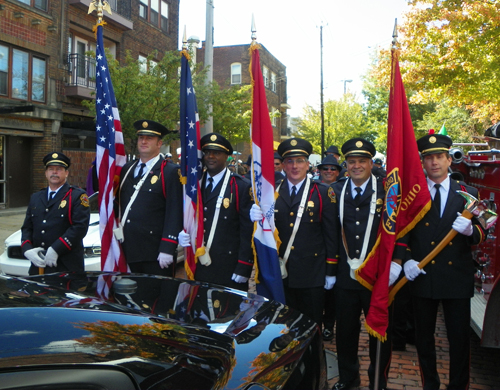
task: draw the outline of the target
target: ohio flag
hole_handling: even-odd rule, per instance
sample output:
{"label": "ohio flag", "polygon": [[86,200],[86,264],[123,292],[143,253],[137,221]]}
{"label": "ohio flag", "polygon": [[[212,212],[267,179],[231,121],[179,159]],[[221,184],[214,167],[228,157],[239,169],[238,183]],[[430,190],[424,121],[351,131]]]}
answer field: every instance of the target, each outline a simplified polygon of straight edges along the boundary
{"label": "ohio flag", "polygon": [[[101,267],[102,271],[121,272],[130,272],[119,243],[114,236],[113,231],[117,226],[113,206],[115,193],[118,187],[121,170],[126,161],[124,143],[119,114],[103,45],[103,26],[98,24],[97,29],[96,67],[96,164],[99,186],[98,202],[99,206],[101,244]],[[99,293],[107,298],[112,281],[110,278],[98,284]]]}
{"label": "ohio flag", "polygon": [[251,127],[252,149],[252,185],[256,204],[260,205],[264,217],[262,221],[255,222],[253,243],[257,258],[255,279],[258,294],[280,302],[285,303],[283,284],[279,264],[277,248],[277,234],[274,221],[275,192],[274,187],[274,164],[273,131],[270,119],[260,63],[259,44],[252,43],[250,47],[251,58],[250,69],[252,81],[252,106]]}

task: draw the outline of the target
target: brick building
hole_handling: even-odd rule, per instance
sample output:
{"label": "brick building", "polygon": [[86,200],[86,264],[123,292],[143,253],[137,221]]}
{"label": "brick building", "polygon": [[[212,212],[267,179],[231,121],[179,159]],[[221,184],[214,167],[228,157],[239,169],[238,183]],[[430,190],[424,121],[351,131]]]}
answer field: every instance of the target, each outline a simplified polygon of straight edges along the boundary
{"label": "brick building", "polygon": [[[95,50],[95,38],[92,28],[96,23],[96,12],[87,15],[91,0],[2,0],[0,7],[0,208],[27,206],[31,194],[46,185],[42,157],[51,151],[61,151],[72,158],[69,183],[84,187],[88,170],[95,156],[95,127],[87,109],[81,103],[83,99],[91,99],[91,93],[95,88],[95,61],[87,52]],[[119,61],[124,60],[126,51],[130,51],[133,58],[144,59],[155,49],[158,53],[177,49],[179,16],[179,0],[108,0],[112,10],[112,16],[105,12],[104,44]]]}
{"label": "brick building", "polygon": [[[276,113],[276,116],[272,115],[271,119],[273,127],[273,137],[275,142],[281,142],[281,140],[290,137],[290,125],[287,110],[291,108],[287,103],[287,88],[286,67],[261,44],[260,53],[260,60],[266,91],[266,95],[269,111],[271,113]],[[249,44],[213,47],[213,79],[222,87],[233,85],[248,85],[252,82],[249,70],[250,61]],[[250,149],[250,145],[246,144],[235,145],[235,149],[242,153],[241,158],[244,163],[247,159],[247,156],[251,153]],[[196,54],[196,61],[199,63],[204,63],[205,57],[205,47],[203,42],[202,47],[197,49]]]}

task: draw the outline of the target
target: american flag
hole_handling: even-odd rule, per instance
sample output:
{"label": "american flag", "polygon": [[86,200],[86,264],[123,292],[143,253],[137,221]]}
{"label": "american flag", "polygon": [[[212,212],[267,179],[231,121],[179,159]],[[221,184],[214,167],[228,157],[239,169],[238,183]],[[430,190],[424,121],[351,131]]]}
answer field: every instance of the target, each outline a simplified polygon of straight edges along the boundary
{"label": "american flag", "polygon": [[191,71],[189,65],[189,53],[184,49],[181,54],[180,108],[181,171],[184,193],[184,230],[191,236],[191,247],[184,248],[185,252],[185,267],[186,273],[189,279],[193,280],[196,268],[196,260],[199,256],[204,254],[203,239],[203,212],[200,187],[200,182],[202,175],[202,155],[200,147],[200,128],[195,93],[192,82]]}
{"label": "american flag", "polygon": [[[121,272],[128,272],[128,267],[119,243],[114,236],[113,231],[117,224],[113,209],[114,195],[118,187],[121,170],[126,161],[124,143],[119,114],[103,45],[103,28],[100,24],[97,29],[96,70],[96,163],[99,185],[99,195],[98,200],[99,204],[101,249],[101,267],[102,271]],[[111,278],[99,286],[100,294],[107,297],[111,283]]]}
{"label": "american flag", "polygon": [[256,280],[257,293],[270,299],[285,303],[283,284],[279,264],[277,248],[277,231],[275,227],[274,216],[275,195],[274,184],[274,167],[273,130],[269,115],[265,89],[260,64],[259,45],[253,42],[250,48],[251,54],[251,62],[250,66],[252,81],[252,117],[251,122],[252,156],[253,160],[252,169],[252,182],[256,203],[260,205],[264,217],[262,221],[257,221],[253,237],[253,241],[257,257]]}

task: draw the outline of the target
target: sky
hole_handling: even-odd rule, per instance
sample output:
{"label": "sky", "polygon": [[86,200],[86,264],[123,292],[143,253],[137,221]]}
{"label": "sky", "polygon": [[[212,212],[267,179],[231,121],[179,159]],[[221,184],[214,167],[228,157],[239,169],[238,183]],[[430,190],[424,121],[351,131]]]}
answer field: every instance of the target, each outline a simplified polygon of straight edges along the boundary
{"label": "sky", "polygon": [[[180,49],[185,26],[187,37],[196,36],[203,41],[206,35],[206,2],[212,1],[214,8],[214,46],[239,45],[251,42],[252,13],[255,19],[257,42],[261,44],[286,67],[288,103],[292,108],[287,112],[291,117],[301,116],[306,105],[320,110],[321,82],[321,66],[320,29],[322,25],[323,47],[323,87],[324,101],[340,99],[344,92],[344,84],[348,92],[355,93],[357,101],[362,101],[362,77],[368,68],[371,58],[378,47],[390,48],[395,19],[402,23],[402,15],[407,8],[406,0],[253,0],[249,1],[233,0],[180,0],[179,43]],[[353,80],[348,83],[341,80]]]}

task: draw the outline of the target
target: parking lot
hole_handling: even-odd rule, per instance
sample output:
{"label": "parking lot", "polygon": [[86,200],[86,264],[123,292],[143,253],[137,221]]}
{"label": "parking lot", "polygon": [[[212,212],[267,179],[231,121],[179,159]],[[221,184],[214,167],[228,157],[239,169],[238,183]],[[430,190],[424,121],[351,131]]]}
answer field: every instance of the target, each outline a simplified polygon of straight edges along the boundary
{"label": "parking lot", "polygon": [[[482,348],[478,337],[471,330],[471,379],[470,390],[493,390],[500,389],[500,374],[498,368],[500,364],[500,349]],[[414,345],[407,345],[407,350],[403,352],[398,351],[393,353],[390,374],[389,389],[406,390],[420,389],[421,385],[416,351]],[[441,313],[438,318],[436,343],[438,354],[438,368],[441,378],[441,389],[446,389],[449,366],[448,347],[443,319]],[[25,208],[0,210],[0,241],[3,249],[3,242],[9,235],[21,227],[24,219]],[[361,389],[367,389],[369,385],[367,371],[369,362],[368,355],[368,337],[363,327],[360,344],[361,374]],[[335,341],[325,343],[325,347],[332,352],[336,353]],[[339,378],[332,378],[329,382],[330,386],[334,384]],[[178,273],[179,278],[185,276],[181,267]]]}

